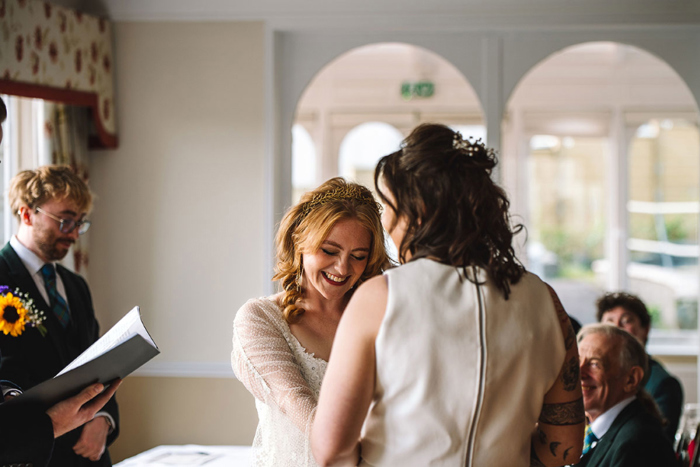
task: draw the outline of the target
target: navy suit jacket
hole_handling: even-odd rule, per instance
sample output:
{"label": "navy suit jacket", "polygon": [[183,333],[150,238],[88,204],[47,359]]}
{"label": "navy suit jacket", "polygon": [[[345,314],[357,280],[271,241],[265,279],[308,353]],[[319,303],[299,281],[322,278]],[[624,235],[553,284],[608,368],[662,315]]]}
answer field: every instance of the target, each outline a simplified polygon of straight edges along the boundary
{"label": "navy suit jacket", "polygon": [[[43,311],[46,317],[44,324],[48,332],[46,336],[41,336],[36,328],[26,328],[20,336],[14,337],[0,333],[0,351],[2,358],[0,365],[0,379],[9,380],[26,390],[54,376],[88,347],[99,338],[99,328],[95,317],[90,293],[87,284],[83,278],[58,265],[57,270],[64,284],[71,315],[71,323],[67,330],[63,328],[38,290],[35,282],[14,250],[8,242],[0,251],[0,285],[7,285],[13,293],[16,287],[23,293],[28,293],[37,308]],[[61,467],[103,467],[112,465],[107,451],[98,462],[92,462],[74,453],[72,448],[80,437],[81,427],[56,439],[50,466]],[[109,446],[118,434],[119,420],[117,402],[113,397],[102,410],[108,412],[116,422],[115,430],[109,435],[107,442]]]}
{"label": "navy suit jacket", "polygon": [[54,443],[53,426],[50,418],[41,407],[21,405],[5,405],[1,390],[0,393],[0,425],[2,429],[2,436],[0,436],[0,466],[15,465],[31,465],[35,467],[45,467],[50,459],[53,449]]}
{"label": "navy suit jacket", "polygon": [[664,435],[660,423],[650,414],[646,410],[639,401],[635,400],[622,410],[609,429],[593,449],[583,456],[575,467],[674,467],[678,465],[670,442]]}

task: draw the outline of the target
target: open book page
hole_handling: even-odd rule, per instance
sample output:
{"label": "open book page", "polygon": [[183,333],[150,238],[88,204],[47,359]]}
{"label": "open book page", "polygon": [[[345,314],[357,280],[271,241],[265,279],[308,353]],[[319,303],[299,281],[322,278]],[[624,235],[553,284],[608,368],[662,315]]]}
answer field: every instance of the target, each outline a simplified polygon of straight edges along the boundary
{"label": "open book page", "polygon": [[137,334],[141,336],[156,349],[157,347],[143,324],[138,305],[130,311],[106,333],[61,371],[55,376],[59,376],[92,360],[107,352]]}

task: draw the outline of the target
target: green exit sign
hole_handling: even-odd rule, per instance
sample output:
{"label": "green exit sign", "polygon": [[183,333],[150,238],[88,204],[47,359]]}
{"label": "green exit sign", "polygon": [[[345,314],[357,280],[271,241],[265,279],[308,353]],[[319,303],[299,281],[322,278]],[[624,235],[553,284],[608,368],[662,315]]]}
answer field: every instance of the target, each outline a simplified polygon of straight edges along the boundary
{"label": "green exit sign", "polygon": [[435,91],[435,86],[433,82],[429,81],[419,81],[417,82],[403,82],[401,86],[401,95],[404,100],[410,100],[414,98],[429,98],[433,96]]}

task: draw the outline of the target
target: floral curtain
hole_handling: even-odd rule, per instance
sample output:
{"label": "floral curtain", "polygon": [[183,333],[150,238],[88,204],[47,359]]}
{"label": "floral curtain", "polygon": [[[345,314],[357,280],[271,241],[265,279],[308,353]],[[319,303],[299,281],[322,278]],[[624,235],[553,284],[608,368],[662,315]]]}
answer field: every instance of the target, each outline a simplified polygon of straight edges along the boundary
{"label": "floral curtain", "polygon": [[36,0],[0,0],[0,93],[48,100],[81,106],[90,107],[97,138],[92,138],[91,145],[112,148],[117,147],[116,124],[113,96],[113,67],[111,23],[105,19],[91,16],[70,9]]}
{"label": "floral curtain", "polygon": [[[88,140],[88,114],[86,108],[50,102],[44,102],[44,153],[42,157],[42,162],[52,164],[69,165],[77,175],[88,184],[89,178]],[[61,262],[67,267],[87,278],[88,256],[88,232],[78,238],[72,249],[72,253]]]}

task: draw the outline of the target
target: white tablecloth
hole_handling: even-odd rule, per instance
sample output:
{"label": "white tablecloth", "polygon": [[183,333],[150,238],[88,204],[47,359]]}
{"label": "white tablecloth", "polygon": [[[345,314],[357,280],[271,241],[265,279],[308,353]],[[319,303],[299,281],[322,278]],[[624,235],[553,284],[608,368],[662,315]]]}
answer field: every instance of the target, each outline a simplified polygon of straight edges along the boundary
{"label": "white tablecloth", "polygon": [[252,448],[248,446],[212,446],[190,445],[161,445],[118,463],[113,467],[161,467],[184,466],[229,467],[250,467],[252,459]]}

